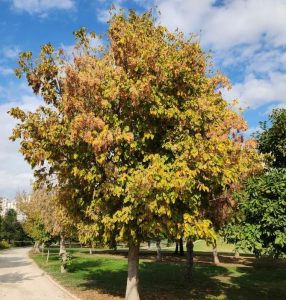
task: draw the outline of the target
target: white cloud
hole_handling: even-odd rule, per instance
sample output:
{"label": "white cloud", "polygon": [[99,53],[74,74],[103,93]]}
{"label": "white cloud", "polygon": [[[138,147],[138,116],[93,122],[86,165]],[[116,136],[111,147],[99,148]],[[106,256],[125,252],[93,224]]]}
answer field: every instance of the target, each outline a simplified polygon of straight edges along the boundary
{"label": "white cloud", "polygon": [[281,103],[276,105],[272,105],[268,107],[266,113],[265,111],[265,115],[267,115],[271,114],[271,113],[274,109],[278,109],[285,108],[286,110],[286,101],[285,103]]}
{"label": "white cloud", "polygon": [[31,14],[38,14],[42,15],[47,13],[52,10],[69,10],[74,8],[74,1],[72,0],[12,0],[12,7],[17,10],[27,12]]}
{"label": "white cloud", "polygon": [[276,72],[269,74],[268,78],[262,78],[264,79],[257,78],[253,75],[249,75],[249,76],[245,78],[244,82],[234,84],[232,89],[229,91],[224,91],[224,97],[229,100],[235,99],[239,99],[242,107],[257,108],[265,104],[273,102],[279,102],[286,103],[286,73]]}
{"label": "white cloud", "polygon": [[107,9],[98,9],[97,12],[97,17],[98,21],[102,23],[106,23],[110,18],[110,11]]}
{"label": "white cloud", "polygon": [[13,47],[4,47],[1,51],[2,55],[6,58],[10,59],[14,59],[18,57],[19,53],[21,52],[20,48],[16,46],[11,46]]}
{"label": "white cloud", "polygon": [[31,189],[32,177],[31,172],[14,174],[8,174],[4,171],[0,171],[0,195],[11,199],[15,198],[17,192],[28,191],[28,193]]}
{"label": "white cloud", "polygon": [[0,76],[3,75],[10,75],[14,74],[14,72],[12,68],[6,67],[0,65]]}
{"label": "white cloud", "polygon": [[186,33],[189,32],[201,33],[202,42],[210,46],[215,49],[228,49],[237,45],[250,44],[256,44],[266,40],[272,43],[277,47],[286,43],[286,31],[284,30],[286,26],[286,0],[263,0],[259,1],[255,0],[230,0],[224,1],[224,5],[216,6],[216,0],[207,0],[203,1],[199,0],[188,1],[182,0],[155,0],[161,15],[160,21],[172,29],[178,28]]}
{"label": "white cloud", "polygon": [[[0,174],[0,196],[4,196],[10,198],[14,197],[17,191],[29,190],[32,178],[32,172],[28,164],[24,160],[21,154],[18,152],[19,148],[19,143],[10,141],[9,138],[16,123],[16,120],[12,119],[7,113],[11,107],[18,106],[27,111],[33,111],[42,102],[39,98],[31,94],[27,86],[23,84],[15,85],[12,94],[10,88],[8,93],[0,94],[6,101],[0,105],[0,118],[1,122],[0,131],[0,167],[1,165]],[[10,101],[16,98],[20,101]],[[7,91],[7,86],[3,91]],[[25,96],[18,96],[22,94]]]}
{"label": "white cloud", "polygon": [[186,33],[192,32],[197,33],[204,48],[213,50],[213,56],[218,67],[226,70],[230,75],[234,74],[236,81],[231,91],[224,93],[227,98],[236,98],[241,99],[243,107],[257,108],[263,105],[275,102],[279,104],[286,102],[286,24],[286,0],[230,0],[220,1],[219,5],[217,0],[194,0],[190,1],[180,0],[154,0],[161,14],[158,20],[172,30],[177,28]]}

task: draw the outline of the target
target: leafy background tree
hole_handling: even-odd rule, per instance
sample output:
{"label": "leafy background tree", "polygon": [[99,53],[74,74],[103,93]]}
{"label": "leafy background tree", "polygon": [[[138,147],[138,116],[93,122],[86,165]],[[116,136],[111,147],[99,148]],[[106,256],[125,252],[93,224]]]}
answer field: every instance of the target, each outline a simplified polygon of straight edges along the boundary
{"label": "leafy background tree", "polygon": [[281,255],[286,253],[286,169],[281,170],[273,169],[268,172],[260,176],[253,178],[247,182],[242,192],[237,195],[239,201],[237,221],[228,228],[229,232],[229,237],[236,241],[238,248],[245,249],[255,253],[257,256],[264,255],[271,255],[277,258]]}
{"label": "leafy background tree", "polygon": [[6,213],[2,220],[1,225],[1,235],[2,239],[6,240],[10,243],[14,243],[16,241],[21,241],[26,240],[27,236],[24,232],[22,225],[17,219],[17,212],[13,209],[9,209]]}
{"label": "leafy background tree", "polygon": [[256,133],[255,136],[257,140],[258,144],[258,149],[263,153],[271,155],[270,162],[270,166],[277,168],[286,168],[286,111],[285,107],[280,109],[274,109],[270,115],[268,121],[260,122],[260,127],[261,131]]}
{"label": "leafy background tree", "polygon": [[66,272],[66,268],[68,261],[68,256],[65,245],[66,238],[72,235],[75,231],[75,227],[64,209],[59,202],[59,194],[57,190],[53,190],[39,189],[41,190],[36,190],[30,195],[23,193],[17,195],[17,203],[19,208],[25,216],[25,220],[24,227],[28,234],[35,240],[36,250],[38,253],[38,245],[41,244],[43,248],[45,244],[50,244],[51,242],[59,237],[60,243],[60,249],[59,254],[62,262],[61,267],[61,271],[62,273]]}
{"label": "leafy background tree", "polygon": [[232,222],[223,230],[229,242],[236,242],[237,247],[253,251],[258,257],[263,254],[278,257],[286,253],[286,184],[285,169],[286,155],[286,109],[275,109],[269,117],[269,120],[261,123],[261,131],[255,134],[258,144],[258,149],[263,153],[268,156],[268,164],[264,174],[254,177],[247,181],[242,191],[235,196],[239,202],[236,215]]}

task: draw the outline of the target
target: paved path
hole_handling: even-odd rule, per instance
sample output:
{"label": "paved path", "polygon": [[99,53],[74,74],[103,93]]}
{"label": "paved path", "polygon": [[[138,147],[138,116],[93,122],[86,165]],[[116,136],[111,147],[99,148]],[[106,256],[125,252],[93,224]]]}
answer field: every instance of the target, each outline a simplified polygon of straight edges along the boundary
{"label": "paved path", "polygon": [[53,283],[44,273],[28,256],[28,251],[31,249],[25,248],[15,248],[0,252],[0,299],[3,300],[74,300],[70,296]]}

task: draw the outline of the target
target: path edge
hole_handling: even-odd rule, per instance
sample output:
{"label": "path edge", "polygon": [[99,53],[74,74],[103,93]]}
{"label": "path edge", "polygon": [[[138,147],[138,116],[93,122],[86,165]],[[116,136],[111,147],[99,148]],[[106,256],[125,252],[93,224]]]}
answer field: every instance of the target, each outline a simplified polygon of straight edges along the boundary
{"label": "path edge", "polygon": [[42,274],[50,280],[50,282],[51,282],[61,290],[71,297],[72,299],[77,300],[82,300],[82,299],[73,294],[66,288],[59,283],[54,279],[45,271],[31,258],[30,253],[32,249],[31,247],[29,251],[27,251],[27,256],[35,266],[43,272]]}

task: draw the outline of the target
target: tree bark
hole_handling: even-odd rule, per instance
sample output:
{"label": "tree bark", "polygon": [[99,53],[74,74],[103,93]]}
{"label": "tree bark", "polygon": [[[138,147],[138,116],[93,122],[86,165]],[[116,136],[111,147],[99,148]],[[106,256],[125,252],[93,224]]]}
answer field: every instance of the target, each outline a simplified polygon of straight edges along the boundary
{"label": "tree bark", "polygon": [[160,240],[158,240],[156,241],[157,253],[157,259],[156,257],[157,262],[161,262],[162,260],[162,255],[160,243]]}
{"label": "tree bark", "polygon": [[41,245],[41,250],[42,258],[44,255],[44,249],[45,245],[43,242]]}
{"label": "tree bark", "polygon": [[39,242],[40,241],[35,241],[34,248],[34,252],[36,253],[40,253]]}
{"label": "tree bark", "polygon": [[176,241],[176,245],[174,254],[177,255],[178,255],[178,245],[179,245],[178,241]]}
{"label": "tree bark", "polygon": [[139,244],[132,244],[129,246],[128,261],[128,273],[127,284],[126,289],[125,300],[139,300],[138,284],[139,280]]}
{"label": "tree bark", "polygon": [[187,254],[186,252],[187,258],[186,275],[186,279],[189,280],[191,280],[193,277],[193,267],[194,261],[193,263],[194,258],[194,254],[193,250],[194,246],[193,241],[190,239],[188,239],[186,243],[186,248]]}
{"label": "tree bark", "polygon": [[60,250],[59,254],[61,258],[61,273],[65,273],[66,272],[66,268],[67,254],[65,244],[65,237],[62,233],[60,236]]}
{"label": "tree bark", "polygon": [[214,264],[218,264],[220,263],[218,255],[217,247],[217,243],[215,241],[213,248],[213,260]]}
{"label": "tree bark", "polygon": [[183,240],[184,239],[180,238],[179,243],[179,250],[180,256],[183,256],[184,255],[184,251]]}
{"label": "tree bark", "polygon": [[239,251],[235,250],[235,252],[234,256],[237,260],[238,259],[240,258],[240,254]]}
{"label": "tree bark", "polygon": [[91,246],[89,249],[89,254],[92,255],[93,253]]}
{"label": "tree bark", "polygon": [[48,246],[47,255],[46,262],[50,261],[49,260],[50,252],[50,248]]}

